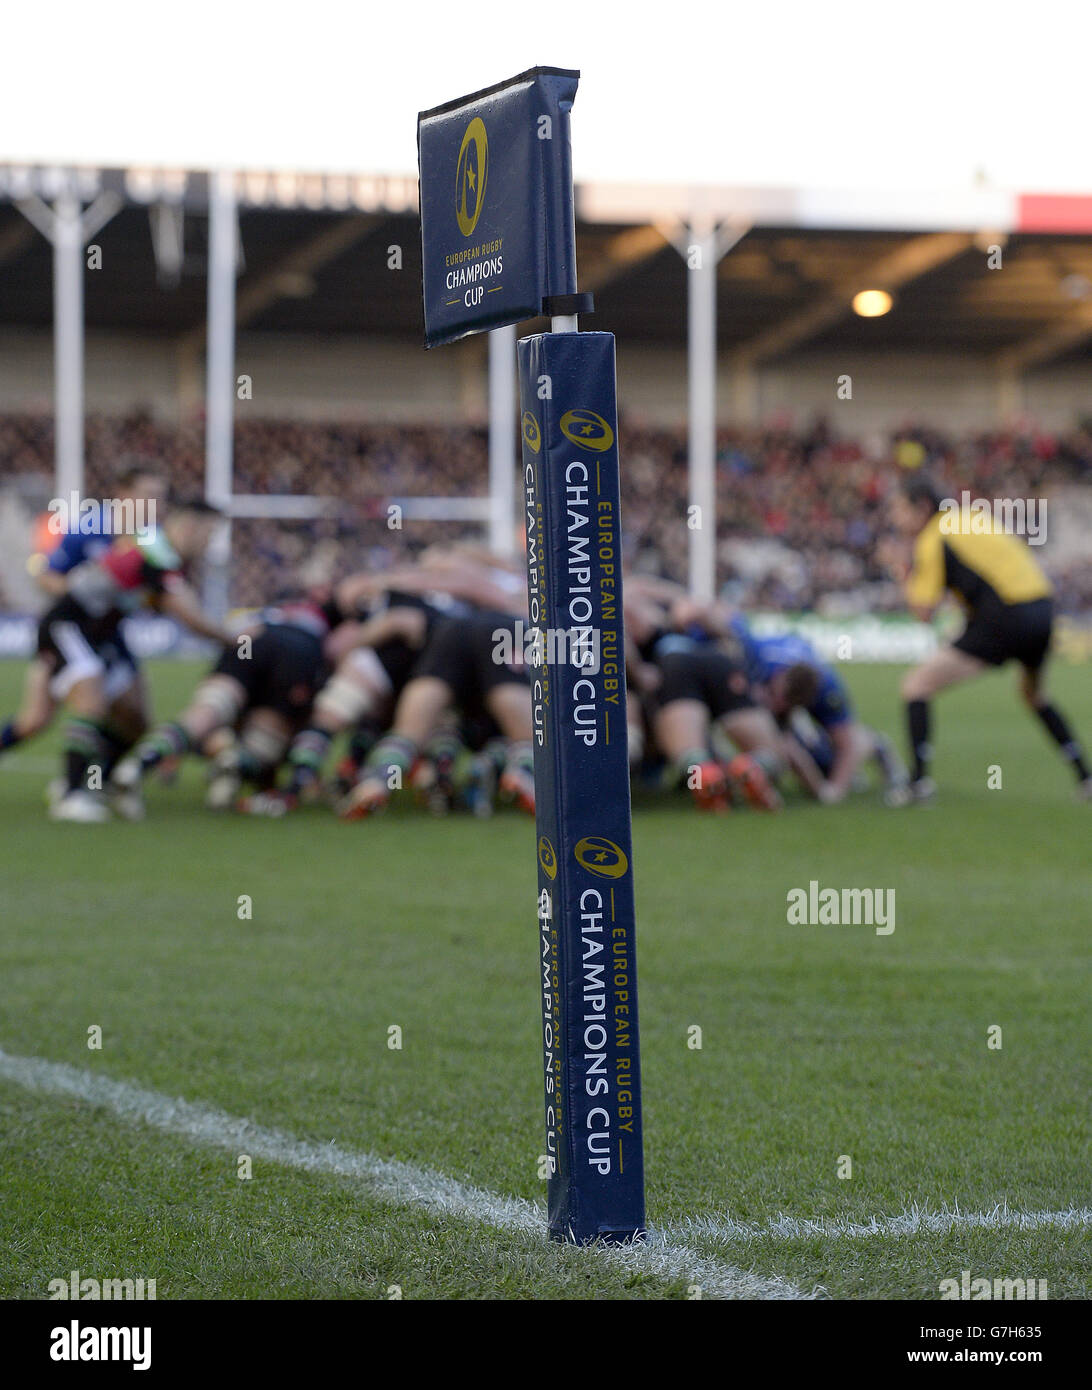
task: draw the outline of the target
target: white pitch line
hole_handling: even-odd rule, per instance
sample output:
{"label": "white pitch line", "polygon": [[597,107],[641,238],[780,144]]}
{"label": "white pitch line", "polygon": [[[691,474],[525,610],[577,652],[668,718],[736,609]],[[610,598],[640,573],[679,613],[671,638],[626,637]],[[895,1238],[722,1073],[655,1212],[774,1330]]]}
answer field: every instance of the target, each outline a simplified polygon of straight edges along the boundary
{"label": "white pitch line", "polygon": [[[433,1170],[364,1153],[339,1149],[335,1143],[314,1144],[209,1107],[178,1099],[82,1069],[37,1058],[13,1056],[0,1050],[0,1076],[38,1094],[67,1096],[106,1109],[130,1123],[141,1123],[200,1145],[242,1153],[288,1167],[362,1181],[373,1195],[399,1205],[417,1206],[542,1240],[547,1232],[544,1206],[466,1185]],[[781,1279],[752,1273],[703,1255],[653,1229],[645,1243],[630,1247],[589,1246],[597,1257],[635,1272],[700,1286],[703,1299],[799,1299],[823,1296],[819,1288],[810,1294]]]}
{"label": "white pitch line", "polygon": [[1057,1211],[1031,1211],[1011,1210],[1005,1202],[986,1212],[962,1212],[956,1206],[933,1211],[914,1205],[894,1216],[874,1217],[866,1222],[853,1222],[839,1218],[801,1219],[782,1215],[762,1223],[736,1221],[729,1216],[695,1218],[672,1226],[672,1233],[680,1238],[703,1236],[739,1242],[769,1238],[791,1240],[818,1236],[855,1239],[876,1236],[908,1236],[921,1233],[940,1234],[963,1229],[1036,1231],[1046,1229],[1080,1229],[1092,1227],[1092,1208],[1072,1207]]}

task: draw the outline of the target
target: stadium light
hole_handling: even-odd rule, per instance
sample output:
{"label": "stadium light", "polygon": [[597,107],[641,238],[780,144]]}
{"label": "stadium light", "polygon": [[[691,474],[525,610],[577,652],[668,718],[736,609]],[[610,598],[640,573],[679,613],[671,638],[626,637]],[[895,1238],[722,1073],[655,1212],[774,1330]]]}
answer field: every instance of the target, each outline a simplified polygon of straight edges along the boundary
{"label": "stadium light", "polygon": [[893,300],[891,295],[885,291],[876,289],[859,291],[853,298],[852,307],[855,313],[862,317],[879,317],[888,313],[893,305]]}

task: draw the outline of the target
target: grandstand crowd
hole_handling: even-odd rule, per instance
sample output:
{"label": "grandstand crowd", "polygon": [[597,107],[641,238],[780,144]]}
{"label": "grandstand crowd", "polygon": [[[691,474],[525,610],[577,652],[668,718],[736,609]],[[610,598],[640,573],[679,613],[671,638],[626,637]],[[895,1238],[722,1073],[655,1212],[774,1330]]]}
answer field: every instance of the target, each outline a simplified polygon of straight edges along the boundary
{"label": "grandstand crowd", "polygon": [[[726,591],[738,603],[766,610],[897,611],[903,601],[880,556],[890,529],[884,501],[893,473],[922,469],[956,495],[963,487],[980,496],[1039,497],[1092,478],[1092,428],[1059,435],[1027,429],[958,435],[911,427],[882,440],[842,439],[819,420],[805,429],[720,430],[718,434],[718,569]],[[333,575],[410,561],[433,543],[468,540],[481,534],[477,523],[416,521],[394,530],[388,523],[388,504],[402,497],[432,496],[470,497],[485,491],[487,442],[484,429],[258,420],[237,422],[235,430],[235,491],[242,494],[304,494],[336,499],[332,515],[305,522],[245,519],[234,526],[232,600],[241,606],[261,603],[284,572],[308,563]],[[621,420],[624,541],[632,570],[682,582],[688,566],[686,431],[633,426]],[[87,495],[106,495],[117,461],[126,457],[157,459],[180,496],[201,494],[204,472],[204,434],[200,422],[180,428],[141,413],[114,417],[90,415],[87,422]],[[23,493],[41,506],[52,493],[53,425],[49,415],[0,415],[0,490],[18,480]],[[1086,552],[1044,556],[1060,614],[1092,613],[1092,557]],[[0,575],[0,609],[13,607]],[[760,539],[762,554],[748,553]]]}

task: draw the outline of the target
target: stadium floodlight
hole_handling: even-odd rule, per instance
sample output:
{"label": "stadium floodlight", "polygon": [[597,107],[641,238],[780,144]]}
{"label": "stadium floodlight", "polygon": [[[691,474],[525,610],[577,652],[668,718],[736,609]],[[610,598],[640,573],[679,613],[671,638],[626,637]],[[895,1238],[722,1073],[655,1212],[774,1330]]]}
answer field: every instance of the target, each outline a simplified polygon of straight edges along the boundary
{"label": "stadium floodlight", "polygon": [[880,317],[888,313],[893,305],[893,298],[888,292],[878,289],[870,289],[857,292],[852,301],[852,307],[855,313],[862,317]]}
{"label": "stadium floodlight", "polygon": [[[519,340],[523,512],[526,528],[529,624],[535,636],[531,669],[538,849],[539,986],[544,1064],[549,1233],[560,1241],[621,1243],[642,1238],[645,1225],[622,583],[614,337],[607,333],[578,333],[578,314],[593,307],[577,290],[569,117],[580,73],[540,66],[495,86],[420,114],[418,138],[426,347],[547,314],[554,330]],[[549,660],[563,631],[565,660]]]}

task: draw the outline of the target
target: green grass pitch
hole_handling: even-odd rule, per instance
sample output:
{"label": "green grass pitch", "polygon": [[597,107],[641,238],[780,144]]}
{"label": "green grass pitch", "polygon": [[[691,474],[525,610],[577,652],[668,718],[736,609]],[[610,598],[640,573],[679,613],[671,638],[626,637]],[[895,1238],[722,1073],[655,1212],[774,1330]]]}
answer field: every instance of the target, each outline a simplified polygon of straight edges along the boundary
{"label": "green grass pitch", "polygon": [[[781,816],[700,817],[684,803],[642,805],[634,816],[649,1220],[684,1236],[702,1256],[838,1298],[936,1299],[943,1278],[1045,1278],[1052,1299],[1089,1296],[1092,1228],[1003,1226],[863,1235],[839,1229],[917,1208],[1053,1213],[1089,1206],[1092,940],[1092,807],[1075,804],[1067,770],[1014,698],[1011,672],[943,697],[936,706],[938,804],[891,813],[870,792],[829,811],[797,803]],[[221,1110],[304,1140],[406,1161],[501,1195],[542,1200],[537,1161],[543,1145],[533,825],[512,813],[487,822],[400,812],[345,826],[317,807],[275,824],[203,812],[196,764],[173,790],[152,785],[146,823],[83,827],[48,823],[42,796],[57,744],[50,736],[0,764],[0,1049],[11,1056],[44,1058]],[[542,1239],[383,1200],[364,1183],[257,1159],[250,1180],[239,1179],[236,1156],[10,1080],[0,1081],[0,1295],[40,1299],[58,1276],[156,1278],[159,1298],[385,1298],[396,1284],[407,1298],[687,1298],[688,1281],[636,1273]],[[821,886],[895,889],[896,930],[789,924],[787,893],[816,879]],[[894,668],[849,668],[862,714],[901,739]],[[1079,730],[1092,741],[1089,668],[1057,667],[1053,689]],[[178,710],[199,668],[164,663],[151,667],[159,716]],[[13,707],[24,668],[0,662],[0,708]],[[810,1230],[773,1228],[779,1215],[825,1223]],[[88,1050],[88,1028],[102,1027],[102,1050]],[[240,895],[252,898],[252,920],[237,916]],[[986,787],[990,765],[1001,767],[1001,789]],[[390,1026],[402,1029],[402,1050],[387,1047]]]}

